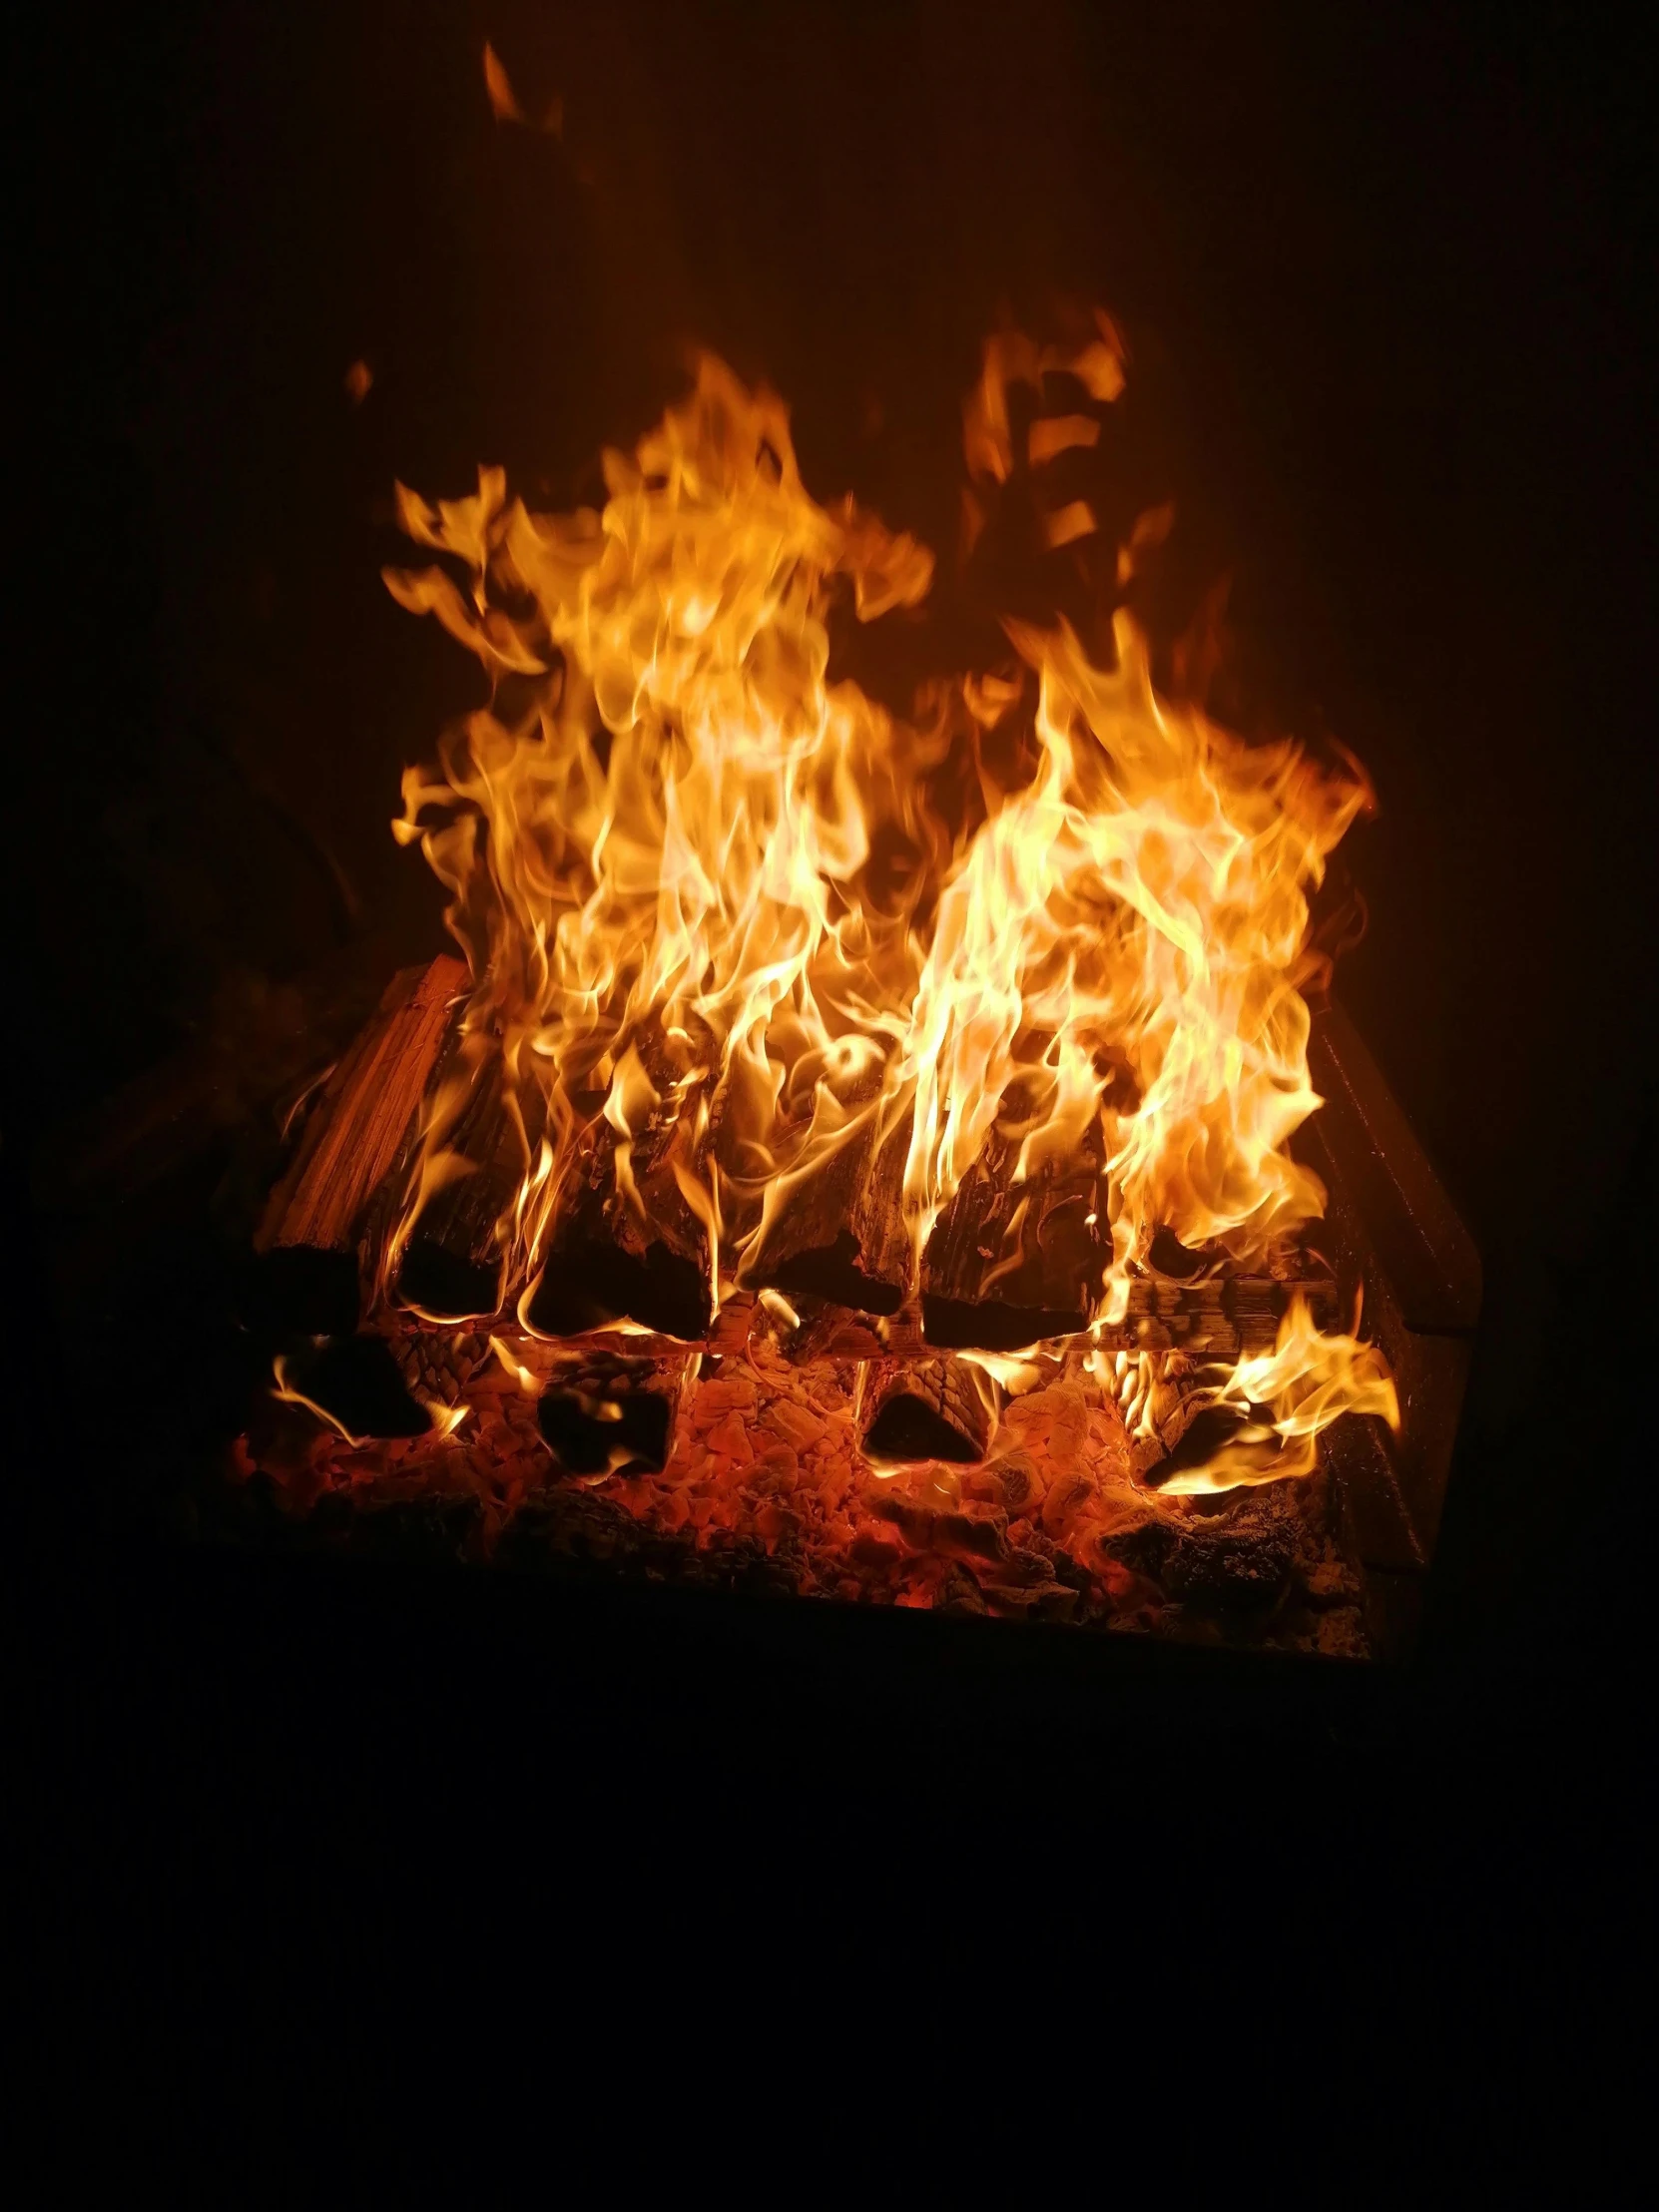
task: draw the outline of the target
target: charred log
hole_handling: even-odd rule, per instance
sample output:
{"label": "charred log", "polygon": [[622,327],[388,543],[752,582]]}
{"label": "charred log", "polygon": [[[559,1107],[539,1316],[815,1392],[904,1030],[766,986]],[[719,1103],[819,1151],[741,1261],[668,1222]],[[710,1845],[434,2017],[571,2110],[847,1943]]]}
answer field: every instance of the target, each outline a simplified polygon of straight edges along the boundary
{"label": "charred log", "polygon": [[677,1381],[664,1376],[650,1364],[600,1356],[564,1371],[540,1397],[537,1419],[543,1436],[564,1470],[575,1475],[640,1469],[659,1472],[667,1462],[678,1395]]}
{"label": "charred log", "polygon": [[470,1170],[439,1189],[420,1212],[401,1255],[395,1289],[399,1302],[437,1320],[458,1321],[491,1317],[500,1310],[506,1291],[500,1224],[524,1175],[525,1149],[519,1123],[503,1093],[503,1074],[498,1062],[481,1069],[462,1115],[445,1138],[446,1147],[471,1163]]}
{"label": "charred log", "polygon": [[858,1314],[888,1318],[898,1312],[903,1300],[902,1285],[874,1280],[864,1272],[858,1245],[849,1231],[842,1229],[831,1243],[805,1248],[763,1274],[761,1281],[794,1297],[818,1298]]}
{"label": "charred log", "polygon": [[928,1344],[944,1349],[1013,1352],[1044,1340],[1075,1334],[1087,1326],[1088,1317],[1077,1310],[1008,1305],[996,1300],[980,1302],[942,1298],[924,1291],[922,1299],[923,1330]]}
{"label": "charred log", "polygon": [[694,1343],[706,1337],[710,1327],[712,1306],[707,1270],[658,1242],[636,1255],[598,1239],[559,1245],[546,1262],[523,1310],[527,1325],[536,1335],[553,1338],[577,1337],[625,1319],[664,1336]]}
{"label": "charred log", "polygon": [[575,1337],[622,1320],[685,1342],[706,1337],[712,1316],[707,1236],[674,1171],[696,1172],[691,1126],[683,1120],[671,1062],[659,1038],[641,1045],[641,1059],[659,1098],[638,1135],[623,1138],[596,1110],[553,1243],[524,1310],[527,1325],[540,1336]]}
{"label": "charred log", "polygon": [[1300,1523],[1294,1485],[1273,1485],[1261,1489],[1232,1492],[1213,1500],[1188,1500],[1188,1511],[1177,1520],[1156,1520],[1106,1543],[1107,1554],[1156,1582],[1172,1599],[1202,1611],[1259,1613],[1271,1610],[1288,1593],[1295,1564]]}
{"label": "charred log", "polygon": [[[1092,1159],[1045,1169],[1022,1185],[1012,1177],[1017,1155],[1014,1145],[994,1131],[929,1238],[922,1264],[924,1310],[931,1304],[940,1336],[929,1326],[934,1341],[1003,1350],[1083,1329],[1098,1299],[1108,1248],[1099,1230],[1099,1172]],[[970,1310],[988,1309],[977,1331]]]}
{"label": "charred log", "polygon": [[376,1334],[348,1337],[285,1365],[282,1373],[287,1386],[353,1436],[376,1438],[409,1437],[426,1433],[432,1425],[430,1413],[411,1396],[388,1342]]}
{"label": "charred log", "polygon": [[878,1462],[895,1463],[935,1459],[967,1464],[984,1459],[992,1421],[972,1371],[955,1360],[932,1360],[897,1368],[874,1380],[866,1396],[863,1441],[865,1455]]}

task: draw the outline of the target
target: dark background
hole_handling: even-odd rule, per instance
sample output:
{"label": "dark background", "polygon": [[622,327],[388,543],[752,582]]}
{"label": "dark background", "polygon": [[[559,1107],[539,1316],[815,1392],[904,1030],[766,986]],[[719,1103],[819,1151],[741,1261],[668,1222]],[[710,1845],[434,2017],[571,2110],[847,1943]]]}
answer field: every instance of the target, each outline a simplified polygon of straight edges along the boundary
{"label": "dark background", "polygon": [[[684,341],[701,338],[790,398],[809,485],[825,498],[847,487],[942,547],[953,525],[960,398],[999,302],[1032,319],[1055,291],[1107,301],[1129,332],[1135,453],[1150,499],[1174,495],[1190,573],[1232,572],[1240,656],[1279,721],[1347,739],[1372,769],[1382,805],[1349,854],[1373,916],[1341,988],[1466,1215],[1487,1265],[1487,1307],[1416,1719],[1521,1750],[1545,1700],[1559,1741],[1582,1740],[1647,1606],[1624,1536],[1645,1468],[1639,1393],[1652,1197],[1654,882],[1651,78],[1621,17],[1550,8],[730,7],[381,6],[180,7],[110,23],[64,16],[13,53],[22,127],[13,197],[32,299],[11,340],[31,391],[11,413],[14,708],[7,747],[15,1041],[3,1138],[13,1176],[54,1126],[359,930],[384,926],[415,952],[438,943],[435,888],[386,833],[399,772],[468,692],[464,658],[383,594],[390,481],[459,492],[486,458],[539,498],[567,503],[602,440],[630,441],[677,387]],[[488,34],[531,110],[562,96],[563,138],[498,126],[480,82]],[[1586,1344],[1576,1318],[1598,1297],[1618,1318]],[[360,356],[375,382],[353,407],[342,378]]]}

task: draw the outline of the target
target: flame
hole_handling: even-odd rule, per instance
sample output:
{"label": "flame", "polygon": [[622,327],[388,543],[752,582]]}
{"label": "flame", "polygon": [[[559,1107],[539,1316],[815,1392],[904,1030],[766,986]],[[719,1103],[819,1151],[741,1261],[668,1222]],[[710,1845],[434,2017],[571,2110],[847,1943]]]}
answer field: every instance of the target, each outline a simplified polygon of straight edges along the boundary
{"label": "flame", "polygon": [[1282,1317],[1274,1352],[1241,1360],[1224,1383],[1200,1394],[1204,1402],[1238,1412],[1239,1430],[1201,1465],[1177,1471],[1159,1486],[1165,1495],[1204,1494],[1311,1473],[1317,1461],[1316,1435],[1345,1410],[1380,1417],[1397,1432],[1400,1422],[1396,1387],[1378,1349],[1350,1334],[1322,1335],[1299,1294]]}
{"label": "flame", "polygon": [[544,131],[555,136],[561,135],[563,127],[563,100],[555,94],[539,123],[524,112],[505,69],[490,43],[486,41],[482,53],[483,75],[488,100],[497,120]]}
{"label": "flame", "polygon": [[518,1359],[498,1335],[490,1334],[487,1345],[505,1372],[514,1380],[522,1395],[539,1397],[541,1385],[535,1374]]}
{"label": "flame", "polygon": [[[605,507],[534,514],[486,467],[472,495],[431,503],[398,485],[401,525],[445,564],[384,573],[396,600],[441,622],[486,668],[493,699],[444,736],[436,768],[406,771],[398,839],[418,843],[451,894],[448,917],[474,978],[452,1073],[430,1105],[395,1247],[462,1161],[449,1140],[478,1083],[498,1082],[522,1144],[523,1176],[501,1223],[505,1280],[527,1297],[587,1162],[606,1157],[614,1201],[639,1229],[701,1254],[714,1304],[762,1271],[771,1235],[805,1184],[849,1145],[899,1144],[913,1290],[930,1233],[995,1130],[1015,1145],[1014,1183],[1092,1163],[1105,1260],[1095,1323],[1117,1326],[1160,1228],[1220,1266],[1256,1267],[1288,1252],[1325,1197],[1287,1142],[1319,1102],[1308,1077],[1306,987],[1329,965],[1309,944],[1309,898],[1334,847],[1373,796],[1358,767],[1318,765],[1292,740],[1252,746],[1154,688],[1146,639],[1120,607],[1109,666],[1095,666],[1071,627],[1006,623],[1014,662],[926,689],[905,719],[830,673],[831,615],[842,604],[863,623],[927,597],[933,556],[847,499],[820,506],[802,481],[783,401],[703,354],[690,391],[629,454],[605,452]],[[1103,314],[1067,346],[998,333],[963,412],[971,538],[1014,469],[1009,387],[1069,378],[1065,413],[1038,418],[1026,438],[1031,467],[1097,444],[1099,415],[1123,390],[1125,347]],[[1382,1362],[1355,1338],[1322,1338],[1297,1306],[1270,1361],[1240,1361],[1226,1401],[1274,1407],[1270,1449],[1248,1465],[1297,1472],[1318,1428],[1346,1406],[1384,1411]],[[1042,519],[1051,546],[1097,530],[1094,509],[1078,498]],[[1122,578],[1171,525],[1166,508],[1143,517],[1118,559]],[[997,1270],[1017,1265],[1024,1199]],[[511,92],[486,48],[492,99]]]}
{"label": "flame", "polygon": [[354,1434],[326,1407],[297,1389],[288,1379],[286,1359],[278,1354],[274,1361],[274,1381],[271,1395],[281,1402],[296,1404],[303,1407],[331,1428],[353,1449],[360,1449],[367,1440]]}

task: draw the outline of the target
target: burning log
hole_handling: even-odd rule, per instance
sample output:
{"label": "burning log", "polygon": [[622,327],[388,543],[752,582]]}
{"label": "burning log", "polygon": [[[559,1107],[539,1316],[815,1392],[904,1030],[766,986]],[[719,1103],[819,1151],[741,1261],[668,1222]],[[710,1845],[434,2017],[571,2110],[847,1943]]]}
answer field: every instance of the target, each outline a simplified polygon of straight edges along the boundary
{"label": "burning log", "polygon": [[624,1319],[667,1337],[689,1342],[704,1340],[712,1322],[708,1231],[688,1201],[680,1176],[694,1171],[690,1128],[682,1121],[672,1068],[660,1039],[652,1039],[637,1057],[640,1096],[653,1101],[626,1134],[605,1116],[596,1116],[554,1242],[525,1311],[529,1326],[544,1337],[576,1336]]}
{"label": "burning log", "polygon": [[894,1463],[931,1459],[971,1464],[985,1458],[993,1422],[974,1371],[958,1360],[934,1359],[878,1372],[866,1386],[862,1445],[866,1456],[877,1462]]}
{"label": "burning log", "polygon": [[684,1363],[677,1374],[653,1362],[598,1355],[564,1366],[540,1397],[537,1419],[543,1436],[566,1472],[582,1476],[642,1468],[657,1473],[667,1464],[674,1421],[685,1377]]}
{"label": "burning log", "polygon": [[626,1319],[646,1330],[677,1341],[695,1343],[706,1339],[712,1317],[707,1269],[656,1241],[639,1254],[627,1252],[598,1234],[577,1232],[560,1239],[537,1279],[524,1312],[527,1323],[536,1334],[552,1338],[577,1337]]}
{"label": "burning log", "polygon": [[770,1229],[751,1273],[756,1283],[798,1297],[822,1300],[854,1313],[883,1318],[894,1316],[903,1304],[907,1275],[907,1247],[897,1209],[908,1120],[881,1149],[879,1157],[885,1172],[876,1191],[865,1196],[874,1178],[876,1078],[871,1075],[845,1103],[849,1112],[864,1114],[862,1123],[830,1157],[795,1187]]}
{"label": "burning log", "polygon": [[1201,1611],[1257,1611],[1271,1609],[1283,1599],[1290,1583],[1302,1523],[1293,1489],[1286,1487],[1245,1490],[1211,1502],[1212,1512],[1190,1510],[1181,1518],[1153,1518],[1130,1532],[1106,1539],[1107,1556],[1138,1573],[1150,1576],[1170,1598]]}
{"label": "burning log", "polygon": [[[926,1340],[937,1347],[1007,1351],[1086,1328],[1103,1272],[1106,1247],[1097,1230],[1097,1169],[1091,1161],[1040,1175],[1028,1188],[1013,1185],[1014,1146],[994,1133],[927,1240],[921,1268],[921,1306]],[[771,1264],[758,1279],[789,1293],[812,1294],[862,1313],[890,1317],[899,1311],[911,1281],[913,1262],[901,1191],[911,1124],[907,1115],[877,1147],[865,1138],[799,1193],[794,1221],[770,1242]]]}
{"label": "burning log", "polygon": [[264,1255],[292,1248],[347,1254],[357,1249],[366,1217],[402,1154],[445,1034],[451,1002],[465,983],[465,966],[455,958],[441,955],[427,966],[402,969],[388,985],[375,1015],[336,1069],[311,1116],[295,1158],[273,1193],[256,1239],[256,1250]]}
{"label": "burning log", "polygon": [[461,1115],[447,1138],[447,1149],[471,1163],[470,1170],[439,1187],[419,1213],[400,1257],[395,1288],[400,1303],[441,1322],[493,1317],[502,1305],[505,1289],[499,1223],[523,1177],[525,1166],[523,1138],[502,1092],[499,1064],[477,1079]]}
{"label": "burning log", "polygon": [[1109,1244],[1099,1236],[1099,1167],[1089,1156],[1043,1170],[1026,1184],[1014,1184],[1015,1145],[994,1132],[938,1222],[922,1257],[922,1308],[932,1343],[960,1343],[1009,1352],[1047,1336],[1062,1336],[1085,1326],[1098,1298]]}
{"label": "burning log", "polygon": [[1097,1301],[1109,1245],[1098,1232],[1099,1181],[1097,1165],[1088,1158],[1063,1168],[1045,1170],[1024,1187],[1013,1183],[1014,1147],[994,1133],[932,1233],[922,1260],[922,1309],[929,1343],[1005,1352],[1084,1329]]}
{"label": "burning log", "polygon": [[353,1440],[419,1436],[432,1428],[431,1412],[414,1397],[388,1344],[381,1336],[365,1333],[333,1342],[277,1366],[277,1399],[309,1407]]}

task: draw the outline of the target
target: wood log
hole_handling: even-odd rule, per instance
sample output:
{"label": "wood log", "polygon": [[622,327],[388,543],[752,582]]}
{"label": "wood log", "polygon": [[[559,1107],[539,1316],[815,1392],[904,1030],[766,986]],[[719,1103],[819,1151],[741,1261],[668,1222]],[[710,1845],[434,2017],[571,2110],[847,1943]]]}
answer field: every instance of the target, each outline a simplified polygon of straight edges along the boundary
{"label": "wood log", "polygon": [[[853,1225],[859,1194],[870,1178],[872,1156],[878,1132],[879,1071],[872,1071],[844,1100],[848,1113],[861,1117],[837,1149],[793,1187],[746,1266],[746,1280],[791,1295],[826,1300],[859,1314],[888,1317],[898,1312],[904,1296],[903,1244],[901,1238],[887,1260],[887,1240],[898,1221],[883,1219],[873,1199],[862,1242]],[[907,1117],[902,1135],[896,1132],[886,1157],[895,1209],[908,1127]],[[865,1244],[877,1252],[873,1267],[866,1256]]]}
{"label": "wood log", "polygon": [[1230,1359],[1272,1351],[1280,1320],[1295,1293],[1306,1297],[1316,1322],[1328,1327],[1338,1319],[1336,1281],[1314,1255],[1302,1256],[1300,1271],[1280,1276],[1218,1276],[1183,1284],[1146,1275],[1132,1283],[1124,1322],[1094,1332],[1103,1350],[1183,1351],[1202,1359]]}
{"label": "wood log", "polygon": [[[532,1289],[526,1318],[535,1332],[552,1337],[577,1336],[623,1319],[681,1342],[702,1341],[710,1328],[712,1301],[706,1231],[681,1190],[675,1167],[696,1171],[691,1124],[672,1089],[676,1071],[662,1039],[644,1038],[637,1049],[660,1100],[637,1134],[625,1140],[603,1117],[595,1100],[592,1126],[543,1267]],[[645,1216],[631,1203],[617,1173],[623,1158]]]}
{"label": "wood log", "polygon": [[640,1468],[659,1472],[668,1461],[676,1418],[689,1375],[687,1360],[667,1364],[593,1352],[579,1361],[562,1363],[540,1397],[537,1420],[544,1438],[567,1473],[586,1475]]}
{"label": "wood log", "polygon": [[279,1368],[283,1387],[355,1439],[410,1437],[424,1434],[431,1428],[431,1414],[408,1386],[387,1340],[375,1333],[360,1333],[313,1348]]}
{"label": "wood log", "polygon": [[712,1303],[706,1270],[660,1243],[651,1245],[643,1255],[630,1254],[605,1241],[559,1240],[534,1281],[525,1313],[528,1326],[539,1335],[556,1338],[580,1337],[626,1319],[643,1329],[683,1343],[702,1343],[708,1336]]}
{"label": "wood log", "polygon": [[1074,1159],[1048,1162],[1024,1182],[1015,1181],[1019,1144],[995,1128],[931,1235],[922,1262],[923,1315],[930,1342],[1007,1351],[1083,1329],[1098,1302],[1111,1242],[1099,1219],[1104,1210],[1098,1143]]}
{"label": "wood log", "polygon": [[388,985],[376,1013],[336,1069],[308,1123],[296,1157],[273,1193],[255,1242],[259,1252],[287,1247],[349,1252],[355,1244],[360,1220],[403,1151],[444,1036],[453,1000],[466,983],[466,969],[458,959],[442,955],[426,966],[401,970]]}
{"label": "wood log", "polygon": [[[994,1133],[934,1228],[922,1258],[919,1289],[927,1340],[946,1347],[1008,1350],[1083,1328],[1097,1296],[1107,1249],[1097,1224],[1098,1166],[1091,1160],[1043,1172],[1026,1187],[1012,1184],[1015,1145]],[[780,1262],[775,1239],[773,1264],[757,1280],[878,1314],[894,1315],[912,1290],[914,1265],[901,1191],[912,1122],[906,1113],[881,1142],[871,1134],[837,1173],[804,1189],[801,1215],[813,1234],[812,1245]],[[843,1224],[829,1234],[847,1181],[854,1181]]]}
{"label": "wood log", "polygon": [[[524,1176],[526,1157],[519,1124],[504,1093],[500,1060],[489,1056],[475,1073],[469,1098],[444,1140],[445,1148],[472,1163],[471,1171],[440,1187],[416,1219],[400,1257],[395,1288],[398,1302],[428,1317],[446,1322],[487,1318],[498,1314],[507,1292],[499,1224]],[[456,1038],[455,1047],[429,1086],[436,1090],[457,1071],[462,1041]]]}
{"label": "wood log", "polygon": [[935,1458],[968,1464],[984,1458],[991,1434],[991,1416],[974,1372],[959,1360],[937,1359],[880,1367],[866,1379],[862,1409],[862,1447],[867,1457],[879,1463],[902,1463]]}
{"label": "wood log", "polygon": [[873,1142],[864,1160],[847,1227],[858,1250],[860,1272],[870,1280],[898,1290],[902,1296],[910,1292],[913,1269],[910,1235],[902,1207],[903,1175],[914,1119],[908,1110],[882,1141]]}

